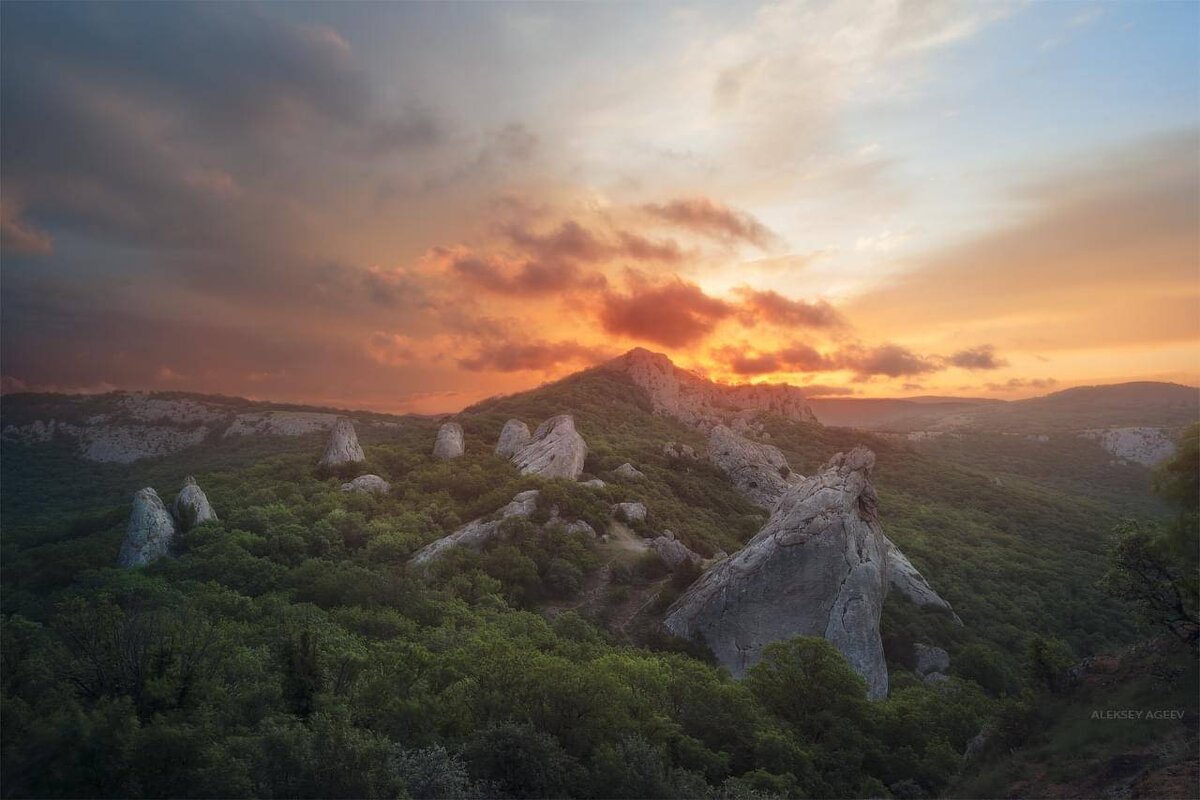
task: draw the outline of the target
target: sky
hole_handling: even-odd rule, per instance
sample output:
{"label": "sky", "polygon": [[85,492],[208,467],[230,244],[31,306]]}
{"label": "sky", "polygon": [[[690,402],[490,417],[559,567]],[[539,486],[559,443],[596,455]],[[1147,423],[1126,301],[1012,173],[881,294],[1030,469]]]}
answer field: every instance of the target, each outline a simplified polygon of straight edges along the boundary
{"label": "sky", "polygon": [[529,389],[642,345],[720,382],[792,382],[814,396],[968,395],[1017,399],[1079,385],[1150,379],[1200,384],[1200,3],[951,3],[860,0],[856,2],[686,3],[293,3],[237,4],[4,3],[0,8],[0,371],[3,391],[194,391],[394,412],[451,412],[489,396]]}

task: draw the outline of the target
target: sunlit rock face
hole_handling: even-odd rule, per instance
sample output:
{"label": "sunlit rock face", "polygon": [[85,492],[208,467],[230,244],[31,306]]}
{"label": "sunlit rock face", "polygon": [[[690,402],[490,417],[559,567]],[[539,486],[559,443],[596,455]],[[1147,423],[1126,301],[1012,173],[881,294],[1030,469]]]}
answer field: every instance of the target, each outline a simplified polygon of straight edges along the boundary
{"label": "sunlit rock face", "polygon": [[784,455],[777,447],[753,441],[719,424],[712,429],[708,446],[709,458],[728,478],[733,485],[753,503],[767,509],[771,509],[791,484],[803,477],[793,474]]}
{"label": "sunlit rock face", "polygon": [[462,456],[464,452],[464,433],[460,424],[455,422],[448,422],[439,427],[433,451],[433,456],[438,459],[450,459]]}
{"label": "sunlit rock face", "polygon": [[133,499],[133,507],[123,543],[118,556],[118,564],[125,568],[146,565],[168,554],[177,529],[176,522],[154,489],[147,487],[136,492]]}
{"label": "sunlit rock face", "polygon": [[889,580],[888,556],[894,549],[883,534],[877,511],[877,498],[870,478],[876,459],[871,451],[861,447],[835,456],[817,474],[786,490],[765,526],[741,551],[710,569],[673,604],[665,618],[666,629],[683,638],[700,637],[735,676],[741,676],[760,659],[765,645],[800,635],[820,636],[831,642],[865,681],[871,699],[887,695],[888,677],[879,629],[882,607]]}
{"label": "sunlit rock face", "polygon": [[193,476],[188,476],[183,487],[173,503],[171,509],[180,529],[185,532],[202,523],[218,518],[207,497]]}
{"label": "sunlit rock face", "polygon": [[511,459],[523,474],[534,474],[549,478],[564,478],[575,480],[582,473],[588,450],[586,442],[576,430],[573,417],[565,414],[552,417],[538,426],[531,440],[513,455]]}
{"label": "sunlit rock face", "polygon": [[516,419],[510,419],[505,424],[501,431],[495,450],[497,455],[507,458],[512,456],[527,444],[531,438],[530,430],[524,422]]}
{"label": "sunlit rock face", "polygon": [[360,463],[365,461],[365,455],[360,445],[352,422],[347,418],[343,417],[338,419],[333,428],[326,449],[319,463],[322,466],[334,466],[352,463]]}
{"label": "sunlit rock face", "polygon": [[692,372],[676,367],[667,356],[640,348],[636,348],[609,362],[605,367],[627,374],[634,384],[646,391],[654,411],[706,430],[717,424],[732,424],[735,418],[763,413],[772,414],[803,422],[817,422],[800,388],[784,385],[748,385],[729,386],[714,383]]}

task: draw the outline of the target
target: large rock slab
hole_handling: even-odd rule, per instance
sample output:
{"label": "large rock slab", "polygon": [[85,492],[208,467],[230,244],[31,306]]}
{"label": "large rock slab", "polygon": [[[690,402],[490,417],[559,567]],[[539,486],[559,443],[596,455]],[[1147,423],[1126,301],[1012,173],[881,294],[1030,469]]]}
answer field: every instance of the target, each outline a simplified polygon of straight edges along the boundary
{"label": "large rock slab", "polygon": [[523,474],[534,474],[549,478],[566,478],[574,480],[582,473],[588,450],[585,441],[575,428],[573,417],[565,414],[552,417],[539,425],[530,442],[513,455],[512,460]]}
{"label": "large rock slab", "polygon": [[118,564],[122,567],[134,567],[148,564],[168,554],[177,529],[176,522],[154,489],[147,487],[136,492],[133,499],[133,508],[118,558]]}
{"label": "large rock slab", "polygon": [[373,474],[365,474],[341,485],[341,491],[346,492],[357,492],[375,494],[386,494],[390,492],[391,487],[389,483],[380,476]]}
{"label": "large rock slab", "polygon": [[171,512],[177,522],[180,529],[185,532],[204,522],[218,519],[205,494],[198,484],[193,476],[187,476],[184,485],[172,504]]}
{"label": "large rock slab", "polygon": [[460,424],[455,422],[446,422],[439,428],[433,450],[433,457],[439,459],[450,459],[462,456],[464,452],[464,433]]}
{"label": "large rock slab", "polygon": [[725,473],[733,485],[752,502],[764,508],[772,509],[791,484],[803,477],[793,474],[785,456],[777,447],[753,441],[722,425],[717,425],[711,431],[709,445],[709,457],[713,464]]}
{"label": "large rock slab", "polygon": [[352,463],[360,463],[365,461],[365,455],[358,441],[354,426],[350,419],[343,417],[339,417],[333,427],[323,455],[318,464],[322,466],[335,466]]}
{"label": "large rock slab", "polygon": [[504,425],[499,436],[495,450],[496,454],[506,458],[510,458],[527,445],[532,437],[528,426],[522,421],[515,419],[510,419]]}
{"label": "large rock slab", "polygon": [[888,585],[900,592],[911,602],[919,607],[939,609],[951,614],[956,624],[962,625],[962,621],[953,610],[950,604],[935,591],[924,577],[892,541],[885,536],[887,575]]}
{"label": "large rock slab", "polygon": [[511,517],[528,517],[536,511],[539,492],[535,490],[527,490],[514,496],[511,502],[501,509],[498,518],[473,520],[450,534],[429,544],[412,557],[409,563],[421,573],[427,574],[433,563],[444,556],[453,547],[464,547],[478,552],[500,533],[501,523]]}

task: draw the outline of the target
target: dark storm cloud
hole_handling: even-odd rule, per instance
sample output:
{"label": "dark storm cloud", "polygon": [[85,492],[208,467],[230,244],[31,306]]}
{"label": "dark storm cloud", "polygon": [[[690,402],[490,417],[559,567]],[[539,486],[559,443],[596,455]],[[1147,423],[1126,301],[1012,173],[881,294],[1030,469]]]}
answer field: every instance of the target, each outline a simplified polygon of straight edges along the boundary
{"label": "dark storm cloud", "polygon": [[706,295],[698,286],[676,277],[664,283],[654,284],[639,276],[632,276],[626,293],[609,292],[604,295],[600,316],[601,325],[609,332],[673,347],[685,346],[701,340],[713,330],[719,322],[735,312],[734,306],[720,299]]}

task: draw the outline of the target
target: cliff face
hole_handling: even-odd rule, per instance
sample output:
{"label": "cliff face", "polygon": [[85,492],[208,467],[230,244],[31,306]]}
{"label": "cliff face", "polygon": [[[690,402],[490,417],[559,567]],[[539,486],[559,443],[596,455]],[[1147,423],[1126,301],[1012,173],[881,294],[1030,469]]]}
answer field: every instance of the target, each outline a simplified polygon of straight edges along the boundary
{"label": "cliff face", "polygon": [[648,393],[654,412],[674,417],[688,424],[707,430],[717,424],[732,424],[734,419],[760,413],[778,414],[797,421],[812,422],[817,421],[799,388],[786,385],[724,385],[714,383],[692,372],[676,367],[667,356],[640,348],[636,348],[608,363],[606,368],[625,373],[638,386]]}

